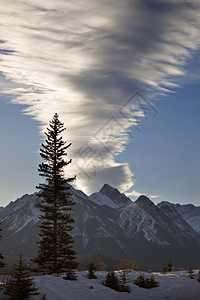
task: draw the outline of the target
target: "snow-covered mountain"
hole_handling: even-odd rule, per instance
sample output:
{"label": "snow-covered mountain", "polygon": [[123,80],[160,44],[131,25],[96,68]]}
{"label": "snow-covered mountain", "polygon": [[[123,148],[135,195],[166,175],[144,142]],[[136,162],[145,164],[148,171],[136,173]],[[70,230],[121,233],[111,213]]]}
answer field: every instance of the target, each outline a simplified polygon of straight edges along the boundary
{"label": "snow-covered mountain", "polygon": [[99,192],[95,193],[94,193],[88,198],[99,205],[105,205],[112,208],[120,208],[128,204],[132,203],[132,201],[127,197],[123,194],[121,194],[115,187],[115,189],[110,187],[108,184],[104,184],[104,185]]}
{"label": "snow-covered mountain", "polygon": [[[200,208],[192,205],[177,205],[166,202],[162,202],[157,206],[149,199],[145,196],[141,196],[134,202],[114,188],[105,183],[100,191],[89,196],[80,191],[71,187],[73,200],[77,203],[72,213],[75,220],[75,227],[73,233],[75,241],[75,247],[78,254],[104,254],[113,257],[134,260],[146,265],[155,266],[159,266],[166,262],[170,257],[177,262],[177,265],[199,263],[198,259],[200,248],[200,236],[199,232],[200,224]],[[39,218],[40,211],[34,206],[40,199],[35,194],[24,196],[0,210],[0,218],[2,230],[2,240],[0,243],[0,251],[6,256],[15,256],[21,253],[28,257],[32,257],[36,255],[37,247]]]}
{"label": "snow-covered mountain", "polygon": [[199,206],[197,207],[191,204],[189,204],[183,205],[170,203],[166,201],[164,201],[158,204],[159,209],[160,208],[165,209],[164,207],[169,207],[171,210],[172,208],[176,210],[178,214],[180,214],[183,219],[196,231],[199,233],[200,233],[200,208]]}

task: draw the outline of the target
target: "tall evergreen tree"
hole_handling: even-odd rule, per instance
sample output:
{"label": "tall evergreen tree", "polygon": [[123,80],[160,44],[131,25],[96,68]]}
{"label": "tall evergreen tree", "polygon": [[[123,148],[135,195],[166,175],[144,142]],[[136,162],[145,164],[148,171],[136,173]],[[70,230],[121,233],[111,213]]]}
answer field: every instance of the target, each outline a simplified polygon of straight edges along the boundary
{"label": "tall evergreen tree", "polygon": [[33,262],[37,263],[40,270],[46,271],[48,274],[61,272],[65,270],[77,269],[76,254],[73,248],[74,241],[71,232],[74,227],[71,225],[75,222],[70,213],[75,202],[71,198],[70,187],[68,183],[73,181],[75,177],[65,179],[64,167],[71,163],[71,159],[67,161],[63,158],[67,155],[66,150],[71,144],[66,145],[66,143],[60,134],[66,129],[63,123],[59,121],[57,113],[55,114],[47,129],[45,143],[42,144],[42,149],[40,149],[40,154],[45,162],[41,163],[38,170],[40,175],[45,178],[45,183],[40,184],[37,188],[41,191],[37,195],[42,198],[38,206],[41,212],[40,219],[41,219],[40,232],[39,248],[37,257],[33,259]]}
{"label": "tall evergreen tree", "polygon": [[[0,269],[5,267],[5,264],[3,260],[4,260],[4,256],[0,253]],[[2,230],[3,229],[0,229],[0,233]],[[1,234],[0,236],[0,241],[1,239]]]}
{"label": "tall evergreen tree", "polygon": [[35,286],[33,280],[28,273],[25,266],[24,265],[24,260],[22,256],[21,254],[16,264],[14,264],[14,271],[12,274],[11,280],[6,284],[5,289],[5,294],[10,296],[9,300],[24,300],[35,299],[31,296],[39,295],[40,294],[36,291],[38,290]]}

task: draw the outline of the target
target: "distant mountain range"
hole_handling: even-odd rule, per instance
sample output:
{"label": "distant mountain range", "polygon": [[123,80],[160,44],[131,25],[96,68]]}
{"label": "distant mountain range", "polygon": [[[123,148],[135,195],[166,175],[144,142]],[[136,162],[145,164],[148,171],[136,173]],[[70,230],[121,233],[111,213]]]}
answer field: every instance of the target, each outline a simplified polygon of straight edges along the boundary
{"label": "distant mountain range", "polygon": [[[88,196],[81,191],[71,187],[72,191],[72,196],[76,204],[72,214],[75,220],[75,228],[73,231],[75,242],[75,249],[79,255],[100,254],[104,254],[113,258],[133,260],[151,268],[159,268],[171,258],[177,267],[186,267],[189,265],[196,267],[200,267],[200,208],[190,204],[186,205],[174,204],[167,202],[161,202],[156,206],[150,199],[143,195],[134,202],[114,188],[105,183],[100,191]],[[40,211],[34,205],[41,200],[35,194],[29,195],[28,194],[0,209],[0,219],[2,231],[2,239],[0,243],[0,251],[6,256],[18,256],[18,254],[23,254],[27,257],[35,257],[37,250],[37,246],[39,218]]]}

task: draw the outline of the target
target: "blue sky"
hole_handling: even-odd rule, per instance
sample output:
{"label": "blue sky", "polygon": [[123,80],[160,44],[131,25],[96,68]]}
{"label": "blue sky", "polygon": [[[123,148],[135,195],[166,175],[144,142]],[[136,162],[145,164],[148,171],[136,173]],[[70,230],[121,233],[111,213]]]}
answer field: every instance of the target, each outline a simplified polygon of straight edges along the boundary
{"label": "blue sky", "polygon": [[[45,0],[39,6],[36,0],[14,2],[2,0],[0,28],[1,35],[0,68],[0,89],[1,93],[0,110],[1,145],[0,150],[1,175],[0,176],[1,206],[26,193],[33,193],[40,179],[37,173],[38,164],[40,160],[39,150],[45,128],[56,111],[67,128],[63,138],[72,143],[68,153],[73,160],[73,165],[66,171],[66,175],[77,174],[76,187],[89,194],[100,189],[105,181],[135,199],[139,194],[145,194],[157,202],[164,200],[181,203],[192,203],[199,205],[198,187],[199,183],[199,109],[200,25],[199,14],[200,6],[199,1],[173,0],[160,1],[155,0],[104,2],[87,0],[84,5],[81,1]],[[126,101],[138,91],[143,98],[130,100],[127,105]],[[154,117],[152,106],[158,111]],[[149,110],[145,116],[144,105]]]}
{"label": "blue sky", "polygon": [[[133,130],[134,139],[130,143],[126,151],[117,157],[119,161],[127,160],[135,174],[135,189],[140,193],[146,192],[150,195],[159,195],[160,197],[152,199],[156,204],[164,200],[176,203],[192,203],[196,205],[200,205],[199,197],[200,161],[199,157],[200,143],[200,137],[199,133],[200,121],[199,115],[200,107],[200,103],[199,99],[200,93],[200,85],[197,83],[185,85],[184,87],[177,89],[175,93],[166,97],[162,98],[155,104],[158,114],[154,117],[150,114],[140,125],[140,131]],[[132,197],[133,201],[137,197]]]}

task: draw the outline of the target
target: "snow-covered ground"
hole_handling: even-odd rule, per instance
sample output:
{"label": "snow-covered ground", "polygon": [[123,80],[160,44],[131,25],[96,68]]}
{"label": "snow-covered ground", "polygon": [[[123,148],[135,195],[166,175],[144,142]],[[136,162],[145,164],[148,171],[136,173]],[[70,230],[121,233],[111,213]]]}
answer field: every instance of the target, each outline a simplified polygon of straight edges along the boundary
{"label": "snow-covered ground", "polygon": [[[131,293],[124,293],[115,291],[102,285],[102,280],[104,280],[107,272],[96,272],[98,279],[93,279],[91,280],[87,278],[87,271],[78,272],[78,281],[71,281],[63,280],[62,277],[46,276],[41,276],[35,277],[36,284],[39,288],[41,293],[46,294],[48,300],[69,300],[73,299],[80,300],[99,300],[110,299],[108,300],[123,299],[139,300],[148,299],[156,300],[167,299],[178,299],[182,300],[186,299],[195,300],[200,300],[200,284],[197,280],[197,270],[195,273],[195,279],[189,279],[187,271],[172,272],[167,274],[153,273],[157,282],[159,280],[159,287],[150,289],[139,288],[139,287],[132,283],[141,272],[132,271],[128,276]],[[152,274],[145,273],[146,277]]]}
{"label": "snow-covered ground", "polygon": [[[135,300],[143,300],[147,299],[156,300],[168,299],[172,300],[200,300],[200,284],[197,280],[197,271],[195,271],[195,278],[191,280],[188,276],[187,271],[181,271],[164,274],[160,273],[143,273],[147,276],[154,274],[156,281],[159,281],[159,287],[150,289],[139,288],[139,287],[132,283],[141,272],[132,271],[128,276],[131,293],[126,293],[118,292],[102,285],[102,280],[104,280],[107,272],[96,272],[98,279],[93,279],[91,280],[87,278],[87,271],[80,271],[78,274],[78,281],[71,281],[63,280],[62,276],[39,276],[35,277],[35,282],[41,294],[33,299],[37,300],[41,299],[42,294],[46,294],[46,300],[119,300],[124,300],[128,299]],[[4,299],[4,296],[0,294],[0,299]]]}

